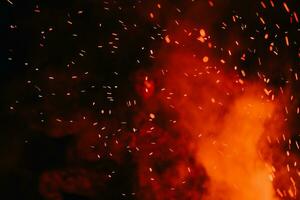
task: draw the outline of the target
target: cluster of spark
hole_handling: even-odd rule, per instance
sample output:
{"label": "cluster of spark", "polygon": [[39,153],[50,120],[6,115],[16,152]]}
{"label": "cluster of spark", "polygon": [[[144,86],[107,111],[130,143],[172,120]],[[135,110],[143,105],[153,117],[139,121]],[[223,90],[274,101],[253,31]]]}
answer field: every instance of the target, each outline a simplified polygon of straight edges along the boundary
{"label": "cluster of spark", "polygon": [[[79,66],[82,59],[89,56],[89,49],[79,48],[61,70],[31,65],[29,61],[24,63],[30,72],[25,83],[27,88],[31,88],[41,103],[37,105],[24,105],[20,99],[9,105],[10,111],[26,118],[29,110],[35,110],[39,116],[37,121],[28,118],[28,123],[35,124],[31,128],[54,138],[74,137],[74,142],[67,148],[66,159],[68,163],[101,163],[111,159],[118,167],[99,171],[95,169],[86,169],[81,166],[44,171],[40,178],[40,193],[45,199],[54,200],[64,199],[61,193],[71,193],[96,198],[98,189],[104,192],[122,167],[128,167],[129,162],[134,163],[135,168],[132,183],[132,191],[118,194],[120,198],[153,199],[195,199],[213,200],[220,199],[265,200],[298,199],[300,183],[299,156],[299,133],[293,133],[289,126],[291,120],[299,121],[300,110],[297,104],[300,97],[295,92],[298,82],[299,65],[293,63],[300,58],[299,43],[299,24],[297,10],[287,2],[267,0],[253,3],[257,6],[257,12],[252,15],[257,18],[257,25],[247,24],[243,17],[243,13],[233,11],[229,19],[223,20],[218,1],[199,2],[192,0],[187,8],[176,7],[167,1],[148,4],[138,1],[127,7],[123,8],[120,1],[102,1],[102,11],[109,13],[113,10],[137,12],[144,21],[152,25],[151,34],[147,36],[149,45],[137,44],[141,57],[135,59],[137,70],[132,71],[127,79],[134,85],[126,87],[121,80],[122,72],[110,71],[110,80],[97,81],[97,76],[83,66]],[[125,19],[117,19],[120,29],[107,34],[94,45],[100,54],[109,54],[116,59],[122,54],[126,54],[126,47],[118,46],[131,37],[131,33],[139,30],[141,25]],[[273,21],[264,11],[285,13],[289,27],[295,27],[289,32],[279,22]],[[219,11],[221,16],[199,22],[192,20],[184,9],[193,13],[206,12],[216,16]],[[40,41],[37,48],[44,49],[47,45],[47,37],[56,31],[56,27],[49,26],[40,31]],[[286,65],[275,72],[285,84],[276,85],[272,82],[275,62],[286,60]],[[79,17],[85,13],[83,9],[68,15],[65,24],[71,28],[76,22],[72,22],[72,16]],[[55,101],[62,101],[77,105],[64,113],[64,108],[56,108]],[[226,37],[226,44],[220,46],[217,41],[220,36],[213,33],[217,28]],[[284,49],[294,50],[296,56],[286,57],[280,56]],[[32,10],[37,16],[44,10],[37,5]],[[106,22],[99,22],[98,27],[100,32],[105,30]],[[70,37],[75,41],[81,35],[73,31]],[[8,27],[13,31],[18,29],[18,25],[13,24]],[[82,105],[82,98],[88,99],[86,104]],[[145,57],[151,61],[146,67]],[[7,1],[12,7],[16,3]],[[25,142],[30,146],[30,138]],[[9,60],[13,61],[13,52]]]}

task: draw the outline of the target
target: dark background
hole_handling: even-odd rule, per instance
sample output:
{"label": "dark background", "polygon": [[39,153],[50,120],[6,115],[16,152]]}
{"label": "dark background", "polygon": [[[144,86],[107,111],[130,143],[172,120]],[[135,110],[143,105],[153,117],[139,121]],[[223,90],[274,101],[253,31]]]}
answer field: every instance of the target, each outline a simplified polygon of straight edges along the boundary
{"label": "dark background", "polygon": [[[139,99],[132,74],[139,70],[150,70],[155,60],[149,57],[149,49],[159,49],[165,40],[156,35],[163,32],[172,19],[188,19],[196,24],[202,22],[207,23],[214,35],[215,42],[220,46],[226,46],[230,35],[245,41],[245,47],[256,48],[256,54],[243,62],[239,59],[240,55],[235,55],[230,64],[237,65],[246,71],[249,79],[256,77],[256,72],[260,71],[267,74],[271,79],[269,86],[278,91],[280,86],[290,86],[296,100],[288,106],[294,110],[299,104],[299,84],[293,77],[296,71],[300,76],[299,63],[299,23],[289,23],[293,11],[299,13],[300,4],[297,0],[289,1],[290,15],[286,12],[281,2],[275,1],[275,8],[262,9],[259,1],[215,1],[215,6],[211,11],[207,2],[196,3],[191,1],[161,1],[162,7],[159,20],[149,20],[149,12],[156,9],[156,2],[127,0],[103,1],[99,0],[62,0],[28,1],[15,0],[12,5],[5,0],[0,2],[0,94],[1,108],[0,151],[1,195],[3,199],[44,199],[39,193],[40,177],[46,171],[66,169],[67,173],[87,173],[94,177],[95,182],[102,180],[102,174],[113,169],[119,172],[112,181],[95,187],[97,192],[93,199],[121,199],[121,193],[131,193],[135,184],[135,166],[130,157],[121,164],[109,159],[99,162],[93,162],[78,158],[70,158],[66,155],[69,147],[75,144],[76,137],[63,131],[57,136],[52,130],[53,121],[58,118],[71,119],[87,114],[95,121],[117,121],[130,118],[131,113],[121,106],[129,99]],[[288,117],[289,130],[293,133],[292,141],[299,141],[299,117],[291,113]],[[270,41],[274,41],[280,53],[276,56],[268,51],[269,44],[263,38],[265,32],[270,33]],[[63,199],[92,199],[89,195],[63,192]],[[242,31],[239,25],[233,24],[231,18],[235,12],[242,18],[238,24],[247,24],[247,30]],[[113,115],[98,115],[100,109],[113,110]],[[260,23],[255,12],[260,13],[268,23],[264,26]],[[288,33],[291,47],[286,47],[284,37]],[[113,92],[114,102],[108,101],[107,92]],[[225,30],[220,28],[224,20],[231,29]],[[263,67],[257,64],[258,55],[264,61]],[[256,40],[249,42],[250,35],[255,35]],[[219,51],[216,56],[222,57],[225,52]],[[197,12],[197,6],[206,8]],[[281,30],[276,29],[275,24],[280,24]],[[79,76],[76,80],[71,80],[73,75]],[[91,175],[97,170],[101,175]],[[54,76],[55,80],[51,81],[48,76]],[[181,13],[176,12],[176,8],[181,8]],[[66,96],[66,92],[71,92],[71,97]],[[102,86],[112,86],[110,90]],[[97,102],[96,106],[92,106],[92,102]],[[55,97],[50,93],[56,93]]]}

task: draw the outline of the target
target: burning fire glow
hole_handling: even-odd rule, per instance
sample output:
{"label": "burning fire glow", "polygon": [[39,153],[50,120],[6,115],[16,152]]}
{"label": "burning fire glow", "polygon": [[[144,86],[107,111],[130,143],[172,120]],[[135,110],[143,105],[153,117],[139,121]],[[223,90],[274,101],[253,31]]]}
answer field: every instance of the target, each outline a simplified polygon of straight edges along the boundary
{"label": "burning fire glow", "polygon": [[[299,158],[294,151],[299,151],[298,139],[292,139],[287,120],[289,112],[296,107],[293,103],[292,88],[286,85],[291,81],[299,81],[297,72],[282,85],[270,84],[273,65],[262,67],[262,60],[251,42],[257,38],[267,42],[266,55],[270,53],[278,55],[278,48],[274,42],[269,42],[272,33],[258,34],[257,27],[247,40],[240,36],[236,36],[235,28],[229,29],[231,22],[234,26],[238,22],[243,34],[248,30],[241,17],[234,13],[229,19],[230,23],[221,22],[221,31],[213,36],[214,24],[218,17],[213,13],[208,13],[201,28],[195,19],[200,11],[206,12],[205,5],[211,9],[220,4],[217,14],[223,10],[222,4],[217,1],[201,1],[188,9],[173,9],[181,18],[170,19],[168,7],[173,8],[171,2],[163,1],[148,12],[148,4],[129,6],[137,9],[149,24],[154,24],[146,39],[159,40],[157,47],[135,44],[140,54],[149,56],[149,60],[143,66],[143,56],[135,61],[140,68],[130,71],[124,81],[120,77],[121,87],[109,83],[97,88],[97,84],[91,86],[93,74],[85,71],[80,75],[79,68],[72,67],[78,62],[70,61],[66,77],[59,73],[51,72],[45,84],[38,87],[39,81],[27,81],[37,90],[45,96],[44,100],[37,108],[36,113],[48,113],[41,126],[34,124],[40,132],[46,132],[47,136],[57,139],[66,138],[65,167],[43,171],[40,177],[39,190],[43,197],[50,200],[63,200],[63,194],[74,194],[94,199],[106,199],[102,195],[106,191],[117,190],[118,198],[126,197],[145,200],[278,200],[299,199],[298,189],[300,183]],[[131,38],[134,32],[141,33],[142,25],[117,19],[116,23],[122,27],[120,33],[113,32],[102,38],[97,46],[98,49],[110,48],[110,52],[127,60],[127,46],[124,58],[119,54],[119,44],[123,38]],[[74,101],[74,105],[66,113],[55,107],[63,98],[67,99],[61,108]],[[121,12],[123,8],[114,1],[103,3],[108,13],[109,5]],[[284,33],[284,44],[290,48],[295,42]],[[109,22],[96,26],[101,30],[114,25]],[[258,16],[259,25],[265,25],[268,19]],[[86,50],[79,50],[79,58],[89,55]],[[290,16],[291,22],[298,23],[298,16],[294,14]],[[120,183],[121,179],[126,184],[114,188],[113,183]],[[283,7],[288,13],[293,12],[284,2]],[[106,90],[102,95],[96,96],[99,88]],[[110,102],[101,107],[96,104],[106,100]],[[110,81],[123,74],[115,72]],[[87,106],[76,107],[85,103],[81,98],[86,98]],[[269,7],[274,7],[274,2],[270,1]],[[263,10],[268,6],[262,1]],[[217,40],[223,41],[222,45],[217,44]],[[253,62],[258,62],[256,71]],[[238,66],[241,61],[246,67]],[[35,68],[34,74],[41,73]],[[99,83],[96,76],[94,82]],[[297,116],[300,111],[297,106]],[[127,85],[129,78],[132,82]],[[128,190],[122,192],[123,187]],[[293,72],[291,67],[288,72]],[[250,75],[246,74],[247,69]]]}
{"label": "burning fire glow", "polygon": [[[202,199],[213,200],[217,199],[246,200],[260,199],[265,200],[277,200],[273,186],[271,164],[264,161],[261,152],[263,148],[268,148],[267,138],[268,134],[276,137],[279,133],[281,127],[279,122],[271,121],[279,104],[265,95],[263,85],[252,83],[246,83],[236,80],[217,69],[201,62],[200,58],[194,58],[186,53],[171,53],[163,64],[169,68],[162,70],[162,87],[158,101],[162,101],[165,109],[170,108],[177,115],[172,122],[180,136],[179,143],[171,148],[180,149],[188,149],[181,155],[177,155],[177,159],[183,161],[188,157],[194,161],[189,165],[181,162],[166,171],[166,180],[175,179],[174,188],[181,181],[186,184],[184,180],[191,176],[195,179],[201,179],[192,168],[201,169],[207,178],[203,183],[204,187],[203,194],[199,194],[196,187],[193,195],[187,198],[194,199]],[[153,189],[164,186],[163,182],[153,179],[149,182]],[[167,193],[161,192],[155,199],[167,199]],[[174,170],[172,178],[167,174]],[[145,177],[144,170],[140,175]],[[140,165],[145,162],[142,158]]]}
{"label": "burning fire glow", "polygon": [[[281,177],[288,177],[283,165],[275,166],[274,160],[283,162],[284,156],[279,149],[273,149],[272,145],[281,135],[284,118],[281,113],[282,103],[280,95],[275,98],[266,88],[265,84],[249,80],[245,80],[233,70],[225,70],[226,62],[212,63],[213,55],[197,56],[184,47],[181,51],[172,49],[168,51],[167,47],[162,49],[153,70],[149,72],[136,72],[135,88],[141,99],[141,106],[137,107],[131,120],[134,127],[132,132],[126,132],[116,135],[116,139],[104,142],[104,147],[98,145],[97,136],[101,140],[110,137],[106,127],[113,129],[115,125],[109,122],[103,126],[99,135],[93,134],[94,128],[85,128],[85,133],[79,136],[77,153],[82,159],[93,160],[109,158],[121,164],[126,162],[122,157],[126,151],[130,153],[136,166],[137,181],[134,185],[135,190],[133,194],[139,199],[148,200],[152,199],[163,200],[167,199],[240,200],[276,200],[284,197],[297,198],[297,192],[296,183],[291,176],[289,183]],[[90,181],[86,180],[86,184],[82,186],[74,184],[73,192],[92,193],[88,186]],[[53,184],[49,176],[45,175],[42,184],[47,186]],[[88,146],[95,146],[93,152],[87,151]],[[171,40],[168,36],[165,45],[171,45]],[[56,190],[64,190],[65,186],[60,187],[56,186]],[[201,37],[205,37],[205,31],[201,30]],[[80,128],[88,125],[81,123]],[[45,187],[40,189],[46,194]],[[280,175],[277,180],[276,172]],[[104,153],[106,148],[110,151]],[[102,178],[106,182],[110,180]]]}

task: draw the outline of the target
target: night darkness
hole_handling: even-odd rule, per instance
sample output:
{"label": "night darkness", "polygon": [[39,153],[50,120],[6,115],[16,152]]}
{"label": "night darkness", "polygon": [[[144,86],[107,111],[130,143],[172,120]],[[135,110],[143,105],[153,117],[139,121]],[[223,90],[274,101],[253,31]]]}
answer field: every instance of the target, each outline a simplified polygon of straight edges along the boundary
{"label": "night darkness", "polygon": [[42,200],[114,200],[122,199],[143,200],[288,200],[300,199],[300,25],[300,0],[161,0],[157,1],[151,0],[1,0],[0,5],[0,78],[1,126],[0,149],[1,199]]}

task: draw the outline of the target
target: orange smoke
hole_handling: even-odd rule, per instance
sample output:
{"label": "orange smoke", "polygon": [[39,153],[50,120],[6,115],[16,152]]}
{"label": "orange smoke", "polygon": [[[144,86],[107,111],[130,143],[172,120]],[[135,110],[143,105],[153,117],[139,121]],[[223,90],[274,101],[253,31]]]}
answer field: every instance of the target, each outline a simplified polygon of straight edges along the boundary
{"label": "orange smoke", "polygon": [[[205,184],[206,193],[197,195],[192,199],[219,200],[217,199],[244,200],[251,200],[255,199],[264,200],[277,200],[273,186],[271,174],[271,165],[265,162],[261,153],[264,148],[267,148],[267,134],[278,135],[280,126],[268,123],[272,118],[277,105],[276,101],[272,100],[268,100],[264,93],[264,85],[255,83],[246,83],[240,80],[238,76],[231,72],[223,72],[216,67],[209,66],[209,63],[203,63],[201,57],[197,58],[187,53],[180,52],[178,53],[168,53],[165,60],[161,65],[169,67],[162,70],[163,78],[162,88],[160,92],[160,99],[166,107],[173,109],[179,116],[175,119],[175,127],[180,133],[183,145],[187,141],[188,145],[180,148],[186,148],[188,152],[192,155],[197,165],[205,168],[209,180]],[[191,175],[187,173],[180,176],[182,181]],[[268,133],[268,130],[277,131],[273,133]],[[178,169],[182,166],[173,166]],[[166,198],[162,194],[161,199]]]}
{"label": "orange smoke", "polygon": [[274,200],[275,198],[271,180],[269,178],[270,172],[263,160],[259,155],[258,143],[265,130],[264,124],[272,115],[274,105],[270,103],[266,103],[251,94],[245,94],[235,100],[232,106],[230,106],[229,111],[219,123],[221,123],[220,128],[215,130],[218,134],[214,137],[210,137],[206,135],[199,141],[196,157],[199,164],[203,164],[211,180],[209,184],[209,193],[205,199],[224,199],[239,200],[237,199],[250,200],[256,199],[265,200]]}

